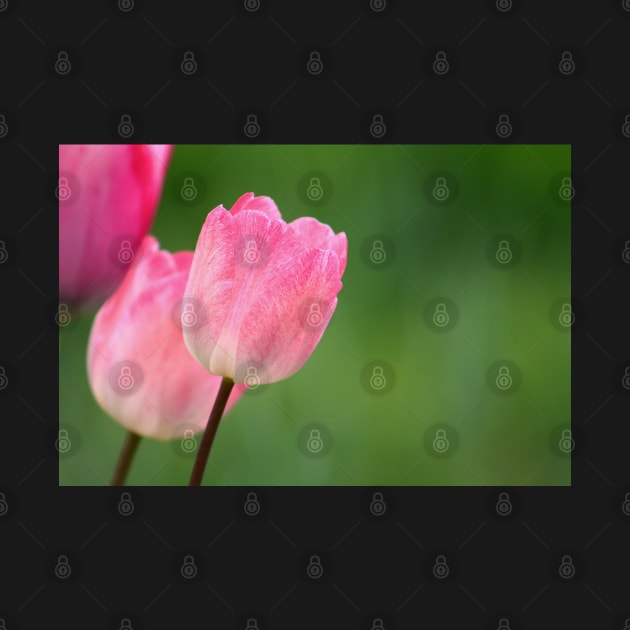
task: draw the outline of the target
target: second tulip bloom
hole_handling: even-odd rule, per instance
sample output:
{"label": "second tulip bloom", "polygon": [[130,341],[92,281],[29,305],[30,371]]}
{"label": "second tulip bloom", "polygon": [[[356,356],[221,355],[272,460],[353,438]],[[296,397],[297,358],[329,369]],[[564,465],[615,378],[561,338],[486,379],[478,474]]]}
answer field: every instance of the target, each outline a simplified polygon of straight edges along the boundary
{"label": "second tulip bloom", "polygon": [[[222,378],[209,374],[190,355],[181,336],[180,305],[193,256],[192,252],[178,252],[174,254],[159,249],[157,240],[149,235],[143,240],[133,264],[120,286],[101,308],[94,319],[88,346],[88,374],[90,386],[101,407],[126,428],[140,435],[161,439],[171,439],[200,432],[205,426]],[[227,405],[229,409],[244,391],[244,386],[236,386]]]}

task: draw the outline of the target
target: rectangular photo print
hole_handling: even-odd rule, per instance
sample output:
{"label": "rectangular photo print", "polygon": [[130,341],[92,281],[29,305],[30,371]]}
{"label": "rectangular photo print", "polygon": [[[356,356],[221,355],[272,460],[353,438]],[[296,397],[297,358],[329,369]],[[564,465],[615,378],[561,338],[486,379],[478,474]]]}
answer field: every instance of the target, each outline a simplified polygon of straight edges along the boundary
{"label": "rectangular photo print", "polygon": [[60,486],[567,486],[571,484],[571,331],[574,319],[571,301],[571,147],[567,145],[59,145],[59,429],[57,441]]}

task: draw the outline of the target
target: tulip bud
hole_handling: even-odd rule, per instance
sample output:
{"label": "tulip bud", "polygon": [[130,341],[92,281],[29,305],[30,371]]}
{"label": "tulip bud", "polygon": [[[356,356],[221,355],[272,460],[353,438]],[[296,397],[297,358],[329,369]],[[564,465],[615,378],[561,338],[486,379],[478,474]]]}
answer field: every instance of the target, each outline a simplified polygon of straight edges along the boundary
{"label": "tulip bud", "polygon": [[73,311],[86,312],[99,307],[116,288],[133,262],[138,247],[151,225],[156,212],[172,149],[171,145],[59,145],[59,183],[56,193],[59,201],[59,301],[70,306]]}

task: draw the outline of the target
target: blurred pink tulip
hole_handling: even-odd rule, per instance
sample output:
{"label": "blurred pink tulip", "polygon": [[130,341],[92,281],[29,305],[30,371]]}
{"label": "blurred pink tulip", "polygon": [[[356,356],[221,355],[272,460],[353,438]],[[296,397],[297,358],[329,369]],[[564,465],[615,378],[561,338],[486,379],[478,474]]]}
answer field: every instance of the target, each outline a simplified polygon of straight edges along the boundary
{"label": "blurred pink tulip", "polygon": [[86,312],[99,307],[118,286],[133,260],[136,250],[152,224],[157,208],[172,149],[172,145],[59,145],[59,179],[57,194],[59,201],[59,301],[77,312]]}
{"label": "blurred pink tulip", "polygon": [[272,199],[248,193],[240,197],[229,212],[220,205],[208,214],[198,240],[184,298],[187,310],[196,317],[194,325],[183,325],[185,343],[192,354],[211,373],[227,377],[251,387],[285,379],[302,367],[317,345],[334,312],[347,259],[347,241],[345,233],[335,234],[329,226],[307,216],[286,224]]}
{"label": "blurred pink tulip", "polygon": [[[222,379],[207,372],[192,358],[185,345],[182,334],[181,303],[193,256],[192,252],[169,253],[158,249],[158,243],[154,237],[146,236],[132,266],[118,289],[105,303],[95,317],[89,340],[88,357],[88,377],[94,396],[105,411],[126,428],[140,435],[162,439],[171,439],[202,431],[205,427]],[[244,386],[235,386],[228,402],[228,410],[245,390]]]}

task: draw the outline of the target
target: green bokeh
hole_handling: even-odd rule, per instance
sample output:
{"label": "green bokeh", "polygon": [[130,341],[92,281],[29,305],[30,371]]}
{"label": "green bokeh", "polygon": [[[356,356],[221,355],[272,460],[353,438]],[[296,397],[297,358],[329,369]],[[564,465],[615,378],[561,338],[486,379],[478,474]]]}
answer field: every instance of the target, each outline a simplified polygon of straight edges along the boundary
{"label": "green bokeh", "polygon": [[[303,368],[290,379],[247,393],[221,423],[203,482],[212,485],[570,485],[570,435],[570,327],[567,323],[570,286],[570,147],[566,145],[487,146],[212,145],[176,147],[153,232],[166,250],[193,249],[206,213],[221,203],[228,209],[241,194],[250,191],[273,198],[287,221],[311,215],[348,235],[348,263],[335,314],[318,347]],[[74,445],[60,460],[60,484],[107,485],[125,432],[96,405],[86,380],[85,355],[92,318],[87,317],[63,329],[60,353],[60,421]],[[130,485],[186,485],[192,464],[173,443],[144,439],[128,479]],[[324,443],[319,453],[309,451],[307,442],[314,427]],[[511,384],[505,391],[495,385],[500,367],[507,367]]]}

